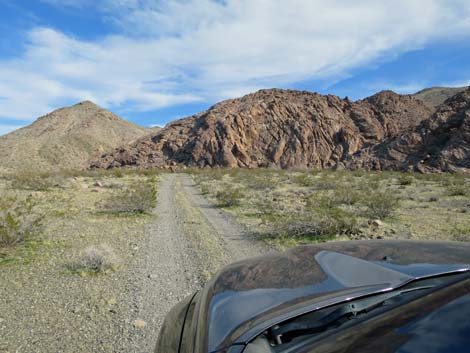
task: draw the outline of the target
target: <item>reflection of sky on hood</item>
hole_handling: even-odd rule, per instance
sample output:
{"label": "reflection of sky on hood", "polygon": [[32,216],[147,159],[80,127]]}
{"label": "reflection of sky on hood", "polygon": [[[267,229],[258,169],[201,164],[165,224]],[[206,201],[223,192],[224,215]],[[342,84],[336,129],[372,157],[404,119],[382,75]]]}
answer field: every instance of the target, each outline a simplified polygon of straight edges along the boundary
{"label": "reflection of sky on hood", "polygon": [[463,266],[441,265],[431,265],[425,264],[398,266],[382,262],[370,262],[343,254],[329,251],[321,251],[315,255],[315,259],[326,275],[326,279],[322,282],[295,288],[260,288],[243,291],[226,290],[218,293],[211,298],[210,306],[209,339],[209,351],[214,350],[236,327],[258,315],[282,304],[299,298],[332,292],[338,292],[338,296],[341,296],[341,291],[359,287],[363,289],[355,295],[364,295],[363,290],[368,287],[370,292],[398,286],[417,276],[431,275],[461,269]]}
{"label": "reflection of sky on hood", "polygon": [[428,276],[437,273],[444,273],[468,269],[470,268],[470,265],[446,265],[424,264],[399,265],[387,262],[374,262],[377,264],[382,266],[396,271],[405,273],[413,277],[419,277]]}
{"label": "reflection of sky on hood", "polygon": [[397,330],[398,334],[411,335],[410,339],[401,347],[396,351],[400,353],[466,353],[470,352],[470,294],[451,302],[428,315],[417,320]]}
{"label": "reflection of sky on hood", "polygon": [[211,313],[209,335],[209,348],[214,349],[222,342],[226,335],[241,324],[259,314],[280,305],[280,303],[287,302],[299,297],[330,291],[339,290],[345,288],[331,278],[325,281],[316,285],[291,289],[262,288],[239,292],[231,291],[226,291],[218,294],[212,298],[210,311]]}

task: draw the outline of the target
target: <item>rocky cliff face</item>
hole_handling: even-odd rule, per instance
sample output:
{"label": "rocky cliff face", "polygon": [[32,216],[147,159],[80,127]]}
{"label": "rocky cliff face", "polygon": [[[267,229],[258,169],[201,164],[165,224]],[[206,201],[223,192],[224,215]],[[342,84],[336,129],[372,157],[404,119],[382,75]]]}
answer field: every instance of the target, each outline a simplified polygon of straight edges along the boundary
{"label": "rocky cliff face", "polygon": [[447,171],[470,171],[470,88],[453,96],[437,107],[436,111],[427,119],[421,122],[415,129],[394,138],[389,138],[376,145],[365,148],[354,155],[349,157],[345,164],[348,168],[359,168],[385,170],[412,170],[424,172]]}
{"label": "rocky cliff face", "polygon": [[201,113],[191,117],[173,122],[160,131],[145,137],[126,147],[119,148],[107,154],[91,165],[96,168],[109,168],[127,166],[150,167],[159,167],[174,164],[182,164],[192,166],[258,167],[277,166],[282,168],[301,167],[329,168],[338,166],[362,149],[375,145],[386,139],[393,139],[408,131],[412,130],[431,114],[431,109],[422,102],[410,96],[399,95],[387,90],[363,100],[354,102],[331,95],[324,96],[309,92],[272,89],[259,91],[241,98],[224,101]]}

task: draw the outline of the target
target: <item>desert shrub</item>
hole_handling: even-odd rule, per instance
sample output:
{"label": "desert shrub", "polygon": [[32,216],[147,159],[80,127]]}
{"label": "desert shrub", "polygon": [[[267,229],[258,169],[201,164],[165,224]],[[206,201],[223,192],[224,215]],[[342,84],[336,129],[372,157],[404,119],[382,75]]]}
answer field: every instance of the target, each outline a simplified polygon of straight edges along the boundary
{"label": "desert shrub", "polygon": [[414,181],[414,179],[411,175],[407,174],[402,174],[398,179],[398,184],[403,186],[412,185]]}
{"label": "desert shrub", "polygon": [[451,233],[452,240],[459,241],[470,241],[470,226],[459,225],[455,225],[451,230],[450,235]]}
{"label": "desert shrub", "polygon": [[359,230],[357,219],[351,214],[339,209],[333,209],[328,212],[314,212],[308,215],[290,217],[277,222],[274,225],[274,230],[271,235],[274,236],[282,236],[302,238],[313,238],[317,240],[327,240],[342,235],[347,235],[356,234]]}
{"label": "desert shrub", "polygon": [[293,179],[294,183],[298,184],[298,185],[306,187],[310,187],[315,186],[315,185],[317,182],[313,177],[312,179],[312,175],[308,173],[302,173],[298,175],[295,175]]}
{"label": "desert shrub", "polygon": [[148,213],[155,207],[157,192],[154,183],[146,182],[142,183],[136,183],[130,187],[122,190],[112,195],[100,205],[102,211],[113,213]]}
{"label": "desert shrub", "polygon": [[23,174],[16,175],[13,179],[11,184],[12,188],[17,189],[36,191],[47,191],[54,187],[60,187],[64,182],[64,178],[58,175],[56,176],[52,176],[44,174],[23,173]]}
{"label": "desert shrub", "polygon": [[41,234],[43,228],[41,215],[35,212],[35,204],[31,199],[19,200],[15,197],[6,198],[0,199],[0,247],[11,247],[25,242]]}
{"label": "desert shrub", "polygon": [[363,202],[366,207],[366,215],[371,218],[376,218],[381,219],[392,216],[394,211],[398,208],[401,200],[390,191],[375,191],[366,196]]}
{"label": "desert shrub", "polygon": [[104,244],[96,246],[91,246],[82,251],[76,261],[68,265],[69,270],[73,272],[82,273],[105,273],[111,271],[116,270],[119,264],[119,260],[112,248]]}
{"label": "desert shrub", "polygon": [[343,187],[339,187],[328,194],[319,195],[317,194],[312,195],[307,198],[306,207],[308,209],[328,209],[335,208],[342,205],[353,205],[359,202],[364,198],[362,192],[355,190],[351,187],[341,186]]}
{"label": "desert shrub", "polygon": [[227,188],[216,193],[217,205],[220,207],[231,207],[239,205],[241,202],[242,197],[243,199],[243,194],[241,190],[237,188]]}
{"label": "desert shrub", "polygon": [[362,200],[363,197],[361,192],[355,190],[350,186],[344,186],[338,188],[334,190],[332,197],[333,201],[338,204],[351,205],[353,205],[357,203]]}
{"label": "desert shrub", "polygon": [[120,169],[112,169],[112,173],[114,177],[118,178],[122,178],[124,175],[123,171]]}
{"label": "desert shrub", "polygon": [[468,189],[467,191],[467,186],[463,183],[456,183],[454,184],[450,184],[447,188],[447,192],[449,196],[463,196],[467,195]]}
{"label": "desert shrub", "polygon": [[271,176],[267,175],[263,177],[258,176],[254,178],[251,178],[246,181],[247,185],[248,188],[256,190],[263,190],[267,189],[272,188],[273,184],[273,179],[272,181],[270,177]]}
{"label": "desert shrub", "polygon": [[306,203],[306,209],[312,211],[310,210],[319,209],[330,209],[334,208],[338,206],[338,203],[331,196],[327,195],[317,195],[315,194],[308,197]]}

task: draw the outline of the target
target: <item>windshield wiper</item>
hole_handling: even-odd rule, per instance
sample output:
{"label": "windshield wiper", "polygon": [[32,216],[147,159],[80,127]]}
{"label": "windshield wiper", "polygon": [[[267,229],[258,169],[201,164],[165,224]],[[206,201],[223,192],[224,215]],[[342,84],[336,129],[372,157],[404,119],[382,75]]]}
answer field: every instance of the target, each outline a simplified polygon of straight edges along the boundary
{"label": "windshield wiper", "polygon": [[429,285],[394,291],[376,295],[348,303],[317,319],[313,319],[308,317],[302,318],[283,325],[276,325],[269,330],[269,335],[274,342],[279,345],[289,341],[296,337],[308,334],[322,332],[331,327],[337,326],[348,320],[353,318],[360,314],[366,313],[374,309],[383,305],[386,301],[410,292],[427,289],[434,287],[433,285]]}

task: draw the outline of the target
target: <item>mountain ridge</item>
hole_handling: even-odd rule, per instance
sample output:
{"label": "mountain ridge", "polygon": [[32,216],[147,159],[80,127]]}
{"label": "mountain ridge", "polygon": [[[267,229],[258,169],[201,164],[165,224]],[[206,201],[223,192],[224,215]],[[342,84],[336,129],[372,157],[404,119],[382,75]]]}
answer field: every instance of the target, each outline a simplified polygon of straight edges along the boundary
{"label": "mountain ridge", "polygon": [[90,160],[96,158],[105,151],[112,149],[124,143],[133,141],[148,133],[147,129],[138,126],[125,120],[89,101],[84,101],[71,106],[57,109],[50,113],[40,117],[28,126],[18,129],[0,137],[0,163],[2,172],[12,172],[36,170],[45,171],[50,171],[62,169],[83,169],[87,167]]}
{"label": "mountain ridge", "polygon": [[274,166],[282,168],[304,167],[311,168],[331,168],[337,166],[340,161],[369,145],[377,144],[384,139],[394,137],[413,128],[431,114],[432,110],[422,102],[409,95],[400,95],[390,91],[382,91],[370,97],[355,102],[332,95],[325,95],[304,91],[273,89],[264,89],[236,99],[229,99],[216,104],[204,112],[171,123],[157,133],[143,137],[134,143],[106,154],[92,164],[92,168],[112,168],[125,166],[148,167],[161,167],[171,164],[180,164],[198,167],[215,166],[252,168]]}

